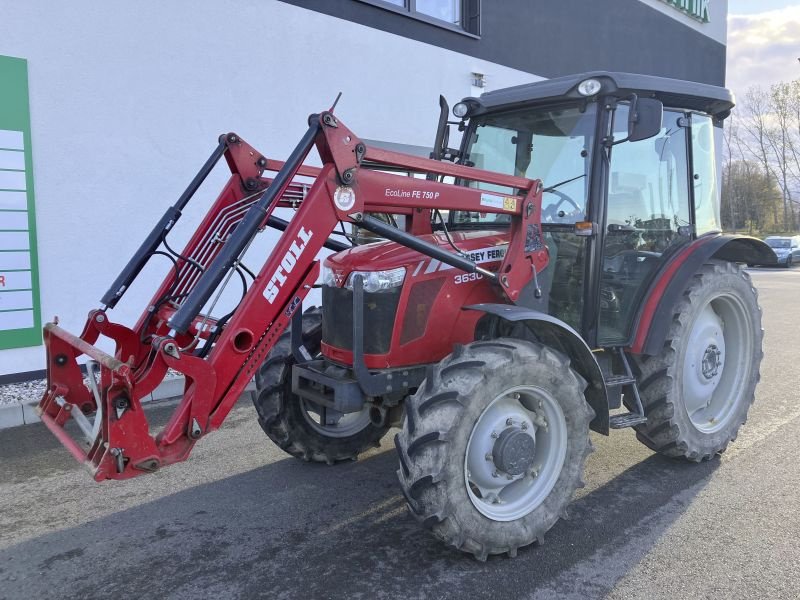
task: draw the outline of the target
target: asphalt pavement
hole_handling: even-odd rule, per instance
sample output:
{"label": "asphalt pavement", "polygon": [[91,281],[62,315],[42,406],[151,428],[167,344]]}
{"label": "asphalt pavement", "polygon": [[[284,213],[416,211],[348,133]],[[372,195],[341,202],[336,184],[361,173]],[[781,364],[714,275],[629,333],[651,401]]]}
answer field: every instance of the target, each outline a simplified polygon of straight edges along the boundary
{"label": "asphalt pavement", "polygon": [[[765,357],[756,402],[737,440],[722,457],[696,466],[663,459],[638,443],[630,429],[592,438],[597,450],[587,461],[586,484],[570,508],[571,520],[559,522],[548,534],[544,545],[523,548],[517,558],[492,557],[485,564],[445,548],[408,515],[395,478],[396,461],[390,437],[357,462],[330,467],[303,463],[285,455],[262,434],[250,405],[240,401],[222,429],[199,443],[189,461],[127,482],[95,483],[40,424],[0,431],[0,598],[268,598],[281,599],[362,598],[492,598],[628,598],[665,599],[800,598],[800,503],[796,497],[800,483],[800,268],[795,270],[751,269],[764,311]],[[171,407],[158,407],[148,413],[162,424]]]}

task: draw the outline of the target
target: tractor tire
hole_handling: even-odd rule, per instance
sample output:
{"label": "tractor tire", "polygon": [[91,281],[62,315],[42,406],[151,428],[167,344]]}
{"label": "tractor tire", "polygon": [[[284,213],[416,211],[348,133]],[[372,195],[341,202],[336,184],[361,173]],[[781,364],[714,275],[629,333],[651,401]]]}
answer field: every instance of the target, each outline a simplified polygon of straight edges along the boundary
{"label": "tractor tire", "polygon": [[671,325],[662,354],[634,361],[639,374],[639,388],[647,422],[636,427],[637,437],[642,443],[662,455],[694,462],[701,462],[725,451],[729,443],[735,440],[739,429],[746,421],[748,411],[754,400],[754,392],[760,378],[763,332],[757,294],[749,275],[737,264],[721,261],[712,261],[703,265],[674,309]]}
{"label": "tractor tire", "polygon": [[[286,329],[256,374],[256,394],[253,399],[258,416],[259,423],[267,436],[288,454],[306,461],[326,463],[330,465],[344,460],[355,460],[359,454],[368,449],[380,446],[379,441],[389,429],[388,425],[377,427],[369,420],[368,404],[362,412],[345,414],[337,423],[323,425],[318,412],[319,408],[293,394],[291,390],[291,368],[296,362],[291,351],[290,330]],[[321,342],[321,314],[318,308],[312,307],[303,314],[303,338],[305,347],[313,357],[319,354]]]}
{"label": "tractor tire", "polygon": [[425,381],[407,402],[403,428],[395,438],[399,461],[398,477],[411,514],[449,546],[473,555],[482,561],[495,554],[516,555],[517,549],[536,541],[543,543],[545,533],[564,515],[576,489],[583,486],[584,461],[590,452],[589,425],[594,413],[584,398],[585,381],[570,368],[567,357],[543,345],[510,338],[501,338],[457,347],[453,353],[431,368]]}

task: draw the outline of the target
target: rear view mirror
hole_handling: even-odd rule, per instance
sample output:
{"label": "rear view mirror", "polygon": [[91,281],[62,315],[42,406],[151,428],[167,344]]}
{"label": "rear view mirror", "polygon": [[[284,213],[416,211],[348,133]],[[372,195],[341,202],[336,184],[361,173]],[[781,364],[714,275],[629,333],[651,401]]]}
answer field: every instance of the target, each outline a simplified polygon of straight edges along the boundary
{"label": "rear view mirror", "polygon": [[663,104],[659,100],[648,98],[636,98],[632,103],[628,123],[628,141],[633,142],[648,139],[658,134],[662,130],[663,112]]}

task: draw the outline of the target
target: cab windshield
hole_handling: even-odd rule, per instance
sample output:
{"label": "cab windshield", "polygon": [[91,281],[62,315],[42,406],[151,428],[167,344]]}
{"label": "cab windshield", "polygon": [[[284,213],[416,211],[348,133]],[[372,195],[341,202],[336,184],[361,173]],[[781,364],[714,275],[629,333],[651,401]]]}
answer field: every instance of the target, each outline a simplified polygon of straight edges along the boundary
{"label": "cab windshield", "polygon": [[[476,118],[467,145],[465,160],[478,168],[533,179],[541,179],[547,192],[543,194],[542,223],[571,224],[584,219],[595,124],[596,104],[563,105],[503,112]],[[481,227],[507,225],[510,219],[508,215],[462,211],[453,211],[450,224],[456,227]],[[472,183],[475,188],[508,194],[517,192],[494,184]]]}

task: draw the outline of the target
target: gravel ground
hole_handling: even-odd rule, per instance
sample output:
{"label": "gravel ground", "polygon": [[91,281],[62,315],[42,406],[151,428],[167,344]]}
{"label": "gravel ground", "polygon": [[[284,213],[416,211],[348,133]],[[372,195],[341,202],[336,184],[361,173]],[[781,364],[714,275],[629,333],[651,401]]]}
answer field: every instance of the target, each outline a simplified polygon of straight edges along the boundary
{"label": "gravel ground", "polygon": [[46,386],[46,379],[40,379],[24,382],[0,386],[0,406],[5,406],[15,404],[33,402],[40,400],[43,396]]}
{"label": "gravel ground", "polygon": [[[43,397],[46,387],[46,379],[39,379],[13,384],[9,384],[0,386],[0,407],[15,404],[20,404],[34,402],[38,402]],[[169,370],[165,379],[169,379],[183,376],[173,370]]]}

